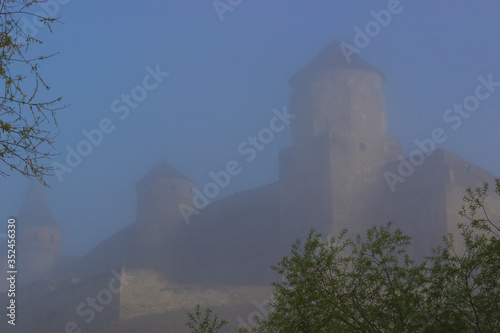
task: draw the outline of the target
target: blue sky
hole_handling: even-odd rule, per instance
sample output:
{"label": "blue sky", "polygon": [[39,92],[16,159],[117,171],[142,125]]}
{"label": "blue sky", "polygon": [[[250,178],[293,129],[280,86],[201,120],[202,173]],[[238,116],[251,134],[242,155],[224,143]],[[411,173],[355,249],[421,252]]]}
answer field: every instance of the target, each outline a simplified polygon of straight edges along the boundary
{"label": "blue sky", "polygon": [[[97,243],[135,220],[135,183],[160,160],[165,160],[200,185],[208,182],[208,172],[221,170],[229,160],[242,158],[237,151],[237,145],[269,124],[273,108],[288,107],[290,90],[287,80],[335,38],[354,45],[355,27],[362,29],[374,19],[371,13],[386,9],[391,1],[256,1],[244,0],[224,13],[222,22],[211,1],[60,1],[57,7],[48,7],[64,22],[54,26],[54,33],[40,27],[35,35],[45,43],[36,49],[44,53],[59,51],[59,55],[42,64],[41,72],[52,88],[51,93],[71,105],[58,115],[59,132],[55,146],[60,155],[53,160],[64,163],[68,146],[74,149],[85,137],[82,131],[97,128],[102,119],[110,119],[114,128],[71,173],[64,173],[62,183],[55,176],[47,180],[52,187],[46,192],[54,214],[63,228],[63,254],[82,255]],[[450,138],[438,148],[446,149],[500,177],[500,158],[498,153],[500,114],[500,88],[454,131],[443,121],[446,110],[473,93],[480,75],[500,81],[500,3],[493,1],[401,1],[399,11],[359,54],[387,76],[385,87],[389,135],[401,141],[407,154],[415,148],[414,140],[428,138],[434,128],[444,127]],[[278,134],[238,176],[233,178],[220,197],[275,181],[278,176],[278,151],[289,144],[290,135],[288,130]],[[143,83],[148,68],[170,73],[122,120],[112,110],[111,103]],[[15,175],[8,178],[0,178],[0,220],[18,213],[28,182],[25,178]]]}

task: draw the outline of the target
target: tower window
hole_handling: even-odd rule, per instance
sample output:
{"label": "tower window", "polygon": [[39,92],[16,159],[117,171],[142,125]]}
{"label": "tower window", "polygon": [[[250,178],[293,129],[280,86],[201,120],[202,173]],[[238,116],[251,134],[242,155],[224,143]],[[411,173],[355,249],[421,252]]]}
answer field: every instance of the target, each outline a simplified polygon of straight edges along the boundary
{"label": "tower window", "polygon": [[359,150],[363,152],[367,150],[366,149],[365,143],[361,142],[359,144]]}
{"label": "tower window", "polygon": [[53,244],[55,241],[55,235],[53,234],[51,234],[50,239],[51,243]]}

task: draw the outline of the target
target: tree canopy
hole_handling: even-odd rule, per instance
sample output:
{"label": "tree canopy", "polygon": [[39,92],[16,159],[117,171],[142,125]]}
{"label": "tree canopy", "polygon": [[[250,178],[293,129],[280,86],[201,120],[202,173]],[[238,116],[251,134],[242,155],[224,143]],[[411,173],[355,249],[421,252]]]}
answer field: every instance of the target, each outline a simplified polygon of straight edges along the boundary
{"label": "tree canopy", "polygon": [[[354,239],[346,239],[346,230],[333,238],[323,242],[320,234],[311,231],[304,242],[297,240],[292,247],[290,254],[272,268],[284,277],[283,282],[275,282],[268,317],[263,319],[256,318],[257,326],[251,329],[241,327],[238,332],[438,332],[495,332],[500,326],[500,221],[492,221],[485,205],[489,185],[485,183],[483,187],[468,190],[464,198],[465,204],[460,213],[469,222],[457,224],[465,247],[457,251],[454,236],[450,234],[444,237],[442,245],[433,250],[432,254],[417,264],[408,254],[411,238],[391,223],[370,228],[363,236],[359,235]],[[496,179],[495,192],[500,196],[500,179]]]}

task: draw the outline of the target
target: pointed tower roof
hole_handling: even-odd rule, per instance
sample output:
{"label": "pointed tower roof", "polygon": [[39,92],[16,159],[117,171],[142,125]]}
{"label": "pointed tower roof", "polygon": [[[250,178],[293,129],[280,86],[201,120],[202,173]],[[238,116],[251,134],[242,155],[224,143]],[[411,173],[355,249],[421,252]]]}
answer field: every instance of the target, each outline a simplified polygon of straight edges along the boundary
{"label": "pointed tower roof", "polygon": [[28,187],[27,193],[23,204],[18,215],[18,219],[22,226],[40,226],[60,228],[57,222],[54,218],[49,207],[44,194],[44,190],[42,185],[36,182],[31,182]]}
{"label": "pointed tower roof", "polygon": [[305,66],[290,79],[290,84],[293,88],[295,84],[311,78],[319,72],[332,69],[341,68],[361,69],[377,73],[385,82],[385,75],[364,60],[356,53],[350,51],[348,47],[337,40],[334,40],[318,54]]}
{"label": "pointed tower roof", "polygon": [[170,165],[164,161],[161,161],[150,171],[142,178],[137,183],[150,183],[156,180],[161,179],[167,179],[171,178],[182,179],[192,182],[192,181]]}

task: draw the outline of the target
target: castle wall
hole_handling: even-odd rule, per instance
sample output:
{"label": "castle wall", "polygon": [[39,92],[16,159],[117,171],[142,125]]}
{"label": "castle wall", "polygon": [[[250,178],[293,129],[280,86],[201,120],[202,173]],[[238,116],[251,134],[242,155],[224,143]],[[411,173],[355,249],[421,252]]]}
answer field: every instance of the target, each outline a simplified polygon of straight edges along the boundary
{"label": "castle wall", "polygon": [[18,251],[19,254],[17,262],[18,270],[24,272],[19,277],[19,283],[22,284],[29,283],[41,279],[45,279],[51,276],[52,272],[51,270],[57,258],[55,255],[48,253],[25,253],[22,251]]}
{"label": "castle wall", "polygon": [[141,234],[141,244],[148,246],[156,246],[163,243],[167,234],[172,231],[175,226],[184,222],[178,206],[182,203],[192,207],[193,189],[193,184],[183,179],[171,178],[158,179],[153,182],[144,184],[138,182],[137,189],[138,222]]}
{"label": "castle wall", "polygon": [[[332,233],[343,227],[348,227],[352,234],[365,231],[369,226],[373,225],[374,211],[376,207],[375,201],[380,191],[379,177],[381,166],[387,163],[385,152],[387,143],[386,134],[385,101],[382,89],[382,80],[380,76],[372,72],[357,70],[339,70],[335,78],[336,84],[331,89],[333,98],[327,98],[324,102],[325,111],[329,106],[335,113],[342,112],[351,114],[346,128],[330,132],[331,141],[330,154],[332,198],[331,203],[334,217]],[[341,105],[346,105],[347,109],[341,110]],[[342,94],[342,90],[347,90],[348,94]],[[343,89],[333,89],[339,86]]]}
{"label": "castle wall", "polygon": [[60,231],[58,228],[46,226],[28,226],[23,229],[21,237],[23,238],[21,244],[25,252],[33,252],[53,254],[53,255],[58,256],[60,253]]}
{"label": "castle wall", "polygon": [[[16,299],[17,305],[17,316],[16,327],[19,332],[76,332],[80,329],[85,332],[118,320],[120,292],[120,276],[118,272],[114,271],[80,281],[72,280],[57,283],[53,282],[45,284],[40,289],[40,283],[25,287],[19,286]],[[5,293],[2,297],[2,304],[5,304]],[[0,330],[4,328],[1,325],[7,322],[3,320],[0,326]],[[5,328],[5,332],[10,331]]]}
{"label": "castle wall", "polygon": [[[465,245],[460,236],[460,231],[457,224],[460,222],[465,223],[471,222],[469,220],[458,215],[463,205],[468,206],[466,202],[463,201],[467,188],[483,187],[484,182],[489,183],[489,191],[485,203],[487,214],[491,221],[496,223],[500,222],[500,196],[494,193],[495,185],[494,177],[478,167],[470,164],[465,160],[451,153],[443,152],[443,162],[448,166],[450,174],[450,181],[446,186],[446,206],[447,210],[446,223],[448,233],[454,234],[454,238],[457,246],[456,249],[459,253],[465,250]],[[483,211],[479,211],[477,215],[478,218],[485,216]]]}
{"label": "castle wall", "polygon": [[[494,184],[494,177],[490,174],[453,154],[442,150],[433,151],[431,156],[426,156],[423,164],[415,168],[413,173],[407,177],[403,183],[396,184],[394,193],[389,192],[389,186],[386,185],[385,198],[385,215],[387,220],[391,220],[405,232],[413,237],[412,253],[417,259],[431,254],[431,249],[442,244],[442,237],[450,233],[454,234],[456,249],[459,253],[465,249],[457,224],[469,221],[458,214],[464,204],[463,198],[466,193],[466,189],[470,187],[474,188],[482,185],[484,181]],[[500,215],[500,199],[492,191],[487,201],[490,216],[497,222]],[[387,166],[386,170],[398,175],[399,162]]]}
{"label": "castle wall", "polygon": [[289,243],[298,237],[304,238],[310,229],[314,228],[324,235],[338,233],[343,227],[348,227],[353,233],[363,231],[373,224],[374,211],[380,210],[379,194],[382,190],[382,183],[380,179],[381,167],[394,158],[398,148],[386,136],[385,102],[382,86],[382,78],[376,72],[349,68],[337,68],[317,72],[303,81],[295,80],[291,97],[291,113],[298,115],[292,123],[292,146],[281,153],[280,160],[280,204],[282,243]]}
{"label": "castle wall", "polygon": [[[439,152],[435,152],[431,157],[427,157],[422,165],[415,168],[413,173],[404,179],[404,183],[396,183],[394,192],[390,191],[389,185],[384,181],[384,219],[392,222],[413,238],[410,250],[413,257],[421,259],[427,255],[431,255],[431,249],[441,243],[442,236],[447,233],[446,220],[446,185],[449,181],[449,172],[438,156]],[[398,176],[399,161],[386,166],[385,170]]]}
{"label": "castle wall", "polygon": [[120,301],[120,320],[124,320],[143,315],[155,314],[180,310],[184,310],[189,311],[199,304],[203,307],[214,307],[224,305],[232,305],[249,303],[255,300],[268,299],[271,291],[271,287],[247,286],[232,287],[230,286],[219,286],[176,284],[170,283],[160,274],[151,270],[135,270],[127,273],[134,277],[122,291]]}
{"label": "castle wall", "polygon": [[279,184],[280,206],[280,228],[281,246],[288,251],[291,245],[298,237],[304,238],[312,228],[323,234],[327,233],[332,222],[330,177],[329,153],[325,147],[330,143],[322,138],[318,138],[315,143],[307,150],[301,151],[292,147],[282,152],[280,158],[280,179]]}
{"label": "castle wall", "polygon": [[17,252],[17,259],[19,270],[23,272],[18,279],[21,284],[28,283],[40,279],[48,277],[53,264],[60,254],[60,230],[55,227],[45,226],[28,226],[23,228],[19,236]]}

